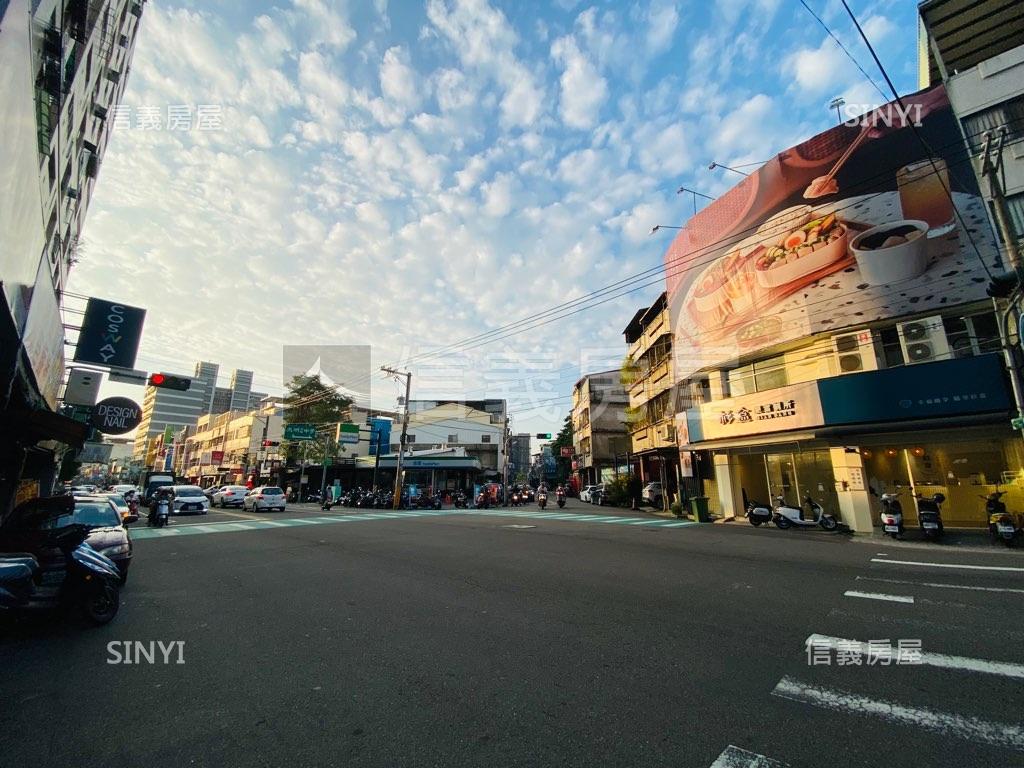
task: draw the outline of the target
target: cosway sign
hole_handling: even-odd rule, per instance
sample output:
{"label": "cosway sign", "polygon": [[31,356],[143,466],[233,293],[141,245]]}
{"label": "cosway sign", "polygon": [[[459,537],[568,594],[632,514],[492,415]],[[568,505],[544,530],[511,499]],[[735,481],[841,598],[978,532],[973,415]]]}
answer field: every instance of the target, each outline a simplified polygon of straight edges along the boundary
{"label": "cosway sign", "polygon": [[311,424],[285,424],[285,440],[316,440],[316,432],[315,425]]}
{"label": "cosway sign", "polygon": [[112,397],[100,401],[93,407],[89,422],[99,431],[106,434],[122,434],[135,428],[141,422],[141,409],[138,404],[124,397]]}
{"label": "cosway sign", "polygon": [[133,369],[140,340],[146,309],[139,308],[89,297],[74,355],[75,362],[129,369]]}

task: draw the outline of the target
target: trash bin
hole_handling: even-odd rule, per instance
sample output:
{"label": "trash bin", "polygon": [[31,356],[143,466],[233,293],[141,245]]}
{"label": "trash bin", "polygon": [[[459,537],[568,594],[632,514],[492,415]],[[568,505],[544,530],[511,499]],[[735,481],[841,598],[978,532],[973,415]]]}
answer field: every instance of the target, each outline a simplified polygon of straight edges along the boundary
{"label": "trash bin", "polygon": [[696,496],[690,498],[691,509],[694,520],[698,522],[710,522],[709,507],[708,505],[709,497],[705,496]]}

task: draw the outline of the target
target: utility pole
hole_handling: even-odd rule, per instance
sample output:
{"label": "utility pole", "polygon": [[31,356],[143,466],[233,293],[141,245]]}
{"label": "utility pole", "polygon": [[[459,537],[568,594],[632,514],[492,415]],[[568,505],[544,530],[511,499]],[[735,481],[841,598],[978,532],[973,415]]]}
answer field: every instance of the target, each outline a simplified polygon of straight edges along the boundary
{"label": "utility pole", "polygon": [[511,433],[508,422],[508,418],[506,415],[505,424],[504,447],[504,456],[503,489],[504,501],[506,507],[509,503],[508,483],[509,463],[511,440]]}
{"label": "utility pole", "polygon": [[375,491],[377,487],[377,480],[380,461],[382,432],[378,427],[376,439],[376,443],[375,460],[371,486],[371,490]]}
{"label": "utility pole", "polygon": [[[986,131],[980,175],[987,180],[996,224],[1003,243],[1003,257],[1011,267],[1017,279],[1013,291],[1008,298],[1008,305],[1002,313],[999,329],[1006,364],[1009,373],[1018,419],[1024,415],[1024,388],[1017,363],[1017,357],[1008,340],[1007,322],[1011,317],[1016,328],[1020,329],[1020,312],[1017,304],[1024,276],[1019,251],[1015,242],[1005,201],[1000,175],[1002,168],[1002,154],[1005,131],[1004,127],[1000,132],[993,149],[991,134]],[[999,310],[998,301],[993,297],[993,305]],[[1018,341],[1024,345],[1024,338]]]}
{"label": "utility pole", "polygon": [[405,404],[399,448],[396,464],[396,470],[393,500],[393,509],[400,508],[402,480],[402,461],[406,443],[409,414],[409,408],[411,389],[411,372],[405,372],[382,366],[380,370],[396,378],[404,375],[406,384],[405,395]]}

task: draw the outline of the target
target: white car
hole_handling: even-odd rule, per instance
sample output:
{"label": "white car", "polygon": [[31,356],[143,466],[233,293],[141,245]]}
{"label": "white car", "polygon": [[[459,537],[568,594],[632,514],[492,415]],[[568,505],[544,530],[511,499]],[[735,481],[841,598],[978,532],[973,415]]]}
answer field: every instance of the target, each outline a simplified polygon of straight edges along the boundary
{"label": "white car", "polygon": [[598,487],[594,485],[589,485],[584,487],[583,487],[579,494],[580,501],[585,502],[591,502],[591,494],[594,488]]}
{"label": "white car", "polygon": [[244,505],[244,498],[249,491],[245,486],[237,485],[227,485],[220,488],[212,495],[212,506],[219,506],[223,508],[234,507],[242,508]]}
{"label": "white car", "polygon": [[642,501],[660,509],[663,505],[663,490],[660,482],[650,482],[642,489]]}
{"label": "white car", "polygon": [[264,486],[254,488],[244,497],[243,508],[250,511],[271,510],[276,509],[283,512],[286,510],[286,499],[284,491],[280,488],[275,486]]}
{"label": "white car", "polygon": [[206,514],[209,510],[209,502],[201,487],[193,485],[174,485],[173,489],[174,495],[172,514]]}

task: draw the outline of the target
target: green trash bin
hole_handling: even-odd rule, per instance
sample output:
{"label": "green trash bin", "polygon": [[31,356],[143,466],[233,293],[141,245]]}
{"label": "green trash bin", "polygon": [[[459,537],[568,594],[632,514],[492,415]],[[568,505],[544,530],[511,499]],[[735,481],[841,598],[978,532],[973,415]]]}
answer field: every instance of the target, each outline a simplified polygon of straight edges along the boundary
{"label": "green trash bin", "polygon": [[708,502],[710,497],[704,496],[696,496],[690,498],[691,509],[694,520],[698,522],[710,522],[709,507]]}

